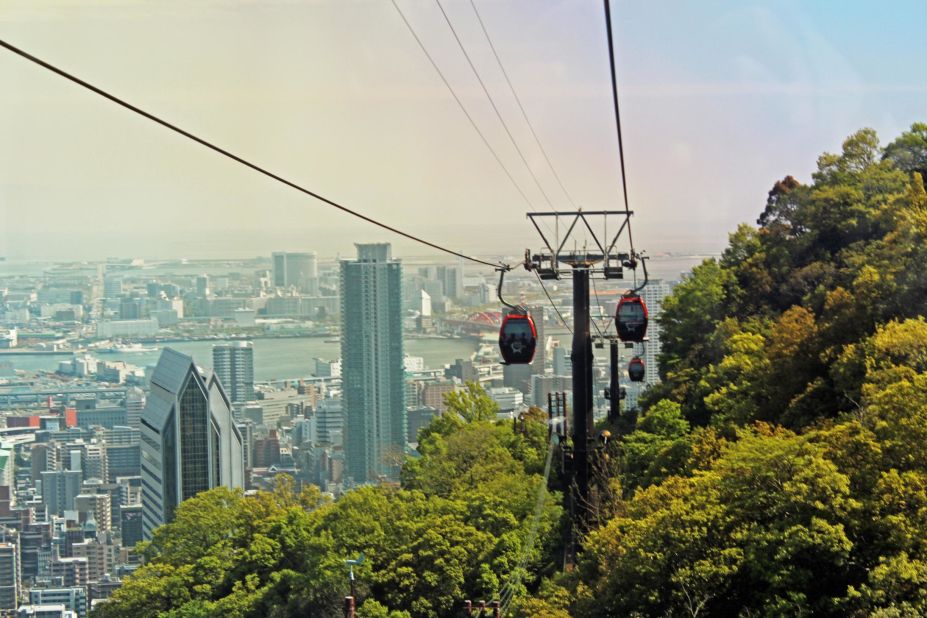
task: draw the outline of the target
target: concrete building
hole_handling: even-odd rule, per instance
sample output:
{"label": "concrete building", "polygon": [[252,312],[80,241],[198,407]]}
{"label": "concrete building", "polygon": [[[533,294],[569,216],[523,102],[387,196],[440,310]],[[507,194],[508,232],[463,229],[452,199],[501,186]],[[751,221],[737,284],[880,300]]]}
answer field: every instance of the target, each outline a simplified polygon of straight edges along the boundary
{"label": "concrete building", "polygon": [[460,300],[464,298],[464,290],[463,269],[462,264],[455,266],[446,266],[438,267],[438,273],[443,279],[445,295],[455,300]]}
{"label": "concrete building", "polygon": [[458,385],[452,382],[431,382],[423,385],[421,396],[421,403],[423,406],[433,408],[442,414],[447,408],[445,400],[446,395],[458,389]]}
{"label": "concrete building", "polygon": [[103,279],[103,297],[109,299],[119,299],[123,293],[123,283],[121,275],[105,275]]}
{"label": "concrete building", "polygon": [[208,297],[210,292],[209,285],[209,279],[208,275],[204,274],[196,277],[195,281],[196,291],[196,295],[199,297],[204,298]]}
{"label": "concrete building", "polygon": [[487,393],[499,406],[501,413],[510,413],[524,406],[524,396],[522,392],[517,389],[509,387],[488,388]]}
{"label": "concrete building", "polygon": [[47,604],[29,604],[20,606],[14,615],[18,618],[79,618],[78,614],[68,609],[66,605],[58,603],[51,603]]}
{"label": "concrete building", "polygon": [[134,429],[140,429],[140,420],[142,411],[145,405],[145,394],[140,388],[132,387],[127,390],[125,399],[126,419],[126,425]]}
{"label": "concrete building", "polygon": [[81,490],[82,474],[81,470],[63,470],[59,471],[42,471],[40,474],[42,486],[42,501],[46,507],[48,514],[61,516],[65,510],[73,510],[74,500]]}
{"label": "concrete building", "polygon": [[331,361],[317,357],[313,359],[315,368],[313,375],[317,377],[337,378],[341,378],[342,364],[340,360]]}
{"label": "concrete building", "polygon": [[89,567],[87,557],[60,557],[51,559],[49,566],[51,577],[60,582],[60,586],[67,587],[86,586],[89,580]]}
{"label": "concrete building", "polygon": [[88,614],[88,607],[87,590],[82,587],[67,587],[63,588],[46,588],[34,589],[29,591],[29,603],[35,606],[40,605],[61,605],[67,610],[71,611],[79,618],[86,618]]}
{"label": "concrete building", "polygon": [[392,259],[390,244],[357,244],[357,260],[342,260],[340,269],[342,329],[341,344],[344,418],[346,422],[345,437],[346,474],[356,483],[370,482],[382,477],[398,478],[400,460],[406,444],[407,423],[404,402],[403,338],[402,327],[402,277],[401,262]]}
{"label": "concrete building", "polygon": [[548,406],[548,394],[558,392],[568,392],[572,393],[572,377],[568,375],[536,375],[532,377],[532,392],[531,399],[532,405],[540,407],[546,410]]}
{"label": "concrete building", "polygon": [[87,562],[87,582],[101,582],[105,576],[115,568],[115,545],[111,542],[106,543],[91,539],[87,539],[82,542],[72,544],[73,558],[84,558]]}
{"label": "concrete building", "polygon": [[316,414],[316,421],[317,443],[322,444],[330,444],[336,446],[344,446],[344,411],[341,405],[341,401],[337,399],[323,399],[319,404]]}
{"label": "concrete building", "polygon": [[571,352],[571,344],[568,340],[567,342],[557,342],[553,345],[551,353],[552,361],[553,375],[558,376],[570,376],[572,371]]}
{"label": "concrete building", "polygon": [[249,340],[212,346],[213,369],[226,393],[229,397],[232,403],[240,403],[254,399],[254,376],[253,345]]}
{"label": "concrete building", "polygon": [[203,375],[191,357],[165,347],[151,378],[151,388],[141,420],[141,460],[143,520],[145,536],[149,538],[156,527],[171,520],[175,509],[180,502],[215,486],[242,487],[244,482],[242,438],[233,420],[230,402],[215,375]]}
{"label": "concrete building", "polygon": [[89,521],[92,517],[95,521],[97,531],[107,531],[111,529],[112,513],[111,495],[104,493],[97,493],[95,494],[80,494],[74,498],[74,510],[76,510],[81,521]]}
{"label": "concrete building", "polygon": [[274,286],[280,288],[295,287],[298,291],[308,294],[319,294],[319,279],[316,254],[312,252],[276,252],[272,254],[273,280]]}
{"label": "concrete building", "polygon": [[115,337],[142,337],[153,336],[158,332],[159,326],[158,321],[154,319],[140,319],[136,320],[125,320],[101,321],[96,324],[96,336],[101,339],[107,339]]}
{"label": "concrete building", "polygon": [[2,542],[0,546],[0,613],[16,610],[21,587],[21,576],[18,546],[14,543]]}

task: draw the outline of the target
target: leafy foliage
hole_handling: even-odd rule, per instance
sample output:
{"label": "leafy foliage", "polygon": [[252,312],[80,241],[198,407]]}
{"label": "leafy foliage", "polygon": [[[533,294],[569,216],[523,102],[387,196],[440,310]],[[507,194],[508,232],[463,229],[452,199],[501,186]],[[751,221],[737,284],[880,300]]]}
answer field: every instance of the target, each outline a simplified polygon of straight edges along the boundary
{"label": "leafy foliage", "polygon": [[577,576],[554,578],[539,589],[536,607],[550,613],[563,609],[574,616],[770,616],[793,615],[854,616],[911,616],[927,614],[927,322],[923,316],[927,301],[927,199],[921,175],[927,169],[927,125],[917,124],[882,151],[874,131],[865,129],[845,140],[841,154],[823,154],[809,186],[788,176],[774,185],[756,227],[740,226],[721,258],[700,264],[664,303],[663,384],[652,390],[636,429],[621,438],[623,501],[608,520],[587,536]]}
{"label": "leafy foliage", "polygon": [[[349,492],[336,502],[326,501],[314,486],[295,494],[290,477],[279,476],[274,491],[249,495],[219,487],[181,503],[172,522],[159,528],[144,549],[146,564],[128,579],[109,601],[94,611],[97,618],[195,617],[221,615],[239,617],[341,617],[342,599],[349,592],[345,559],[364,553],[365,561],[354,568],[358,583],[359,615],[371,618],[437,617],[451,615],[465,598],[490,598],[496,596],[522,558],[528,523],[534,511],[547,446],[545,415],[529,414],[518,431],[509,423],[495,424],[495,405],[477,385],[469,385],[465,392],[449,397],[452,412],[422,432],[421,457],[406,463],[402,488],[365,486]],[[553,572],[555,541],[537,545],[527,558],[518,591],[534,583],[539,572]],[[550,496],[540,518],[540,538],[557,539],[561,512],[558,498]]]}
{"label": "leafy foliage", "polygon": [[543,471],[547,444],[544,415],[535,409],[516,425],[495,423],[496,406],[475,384],[449,398],[449,412],[419,433],[419,458],[404,463],[401,488],[364,487],[328,504],[313,490],[297,496],[282,483],[275,492],[248,496],[225,490],[209,491],[179,506],[175,522],[160,529],[145,550],[147,562],[96,616],[336,616],[345,580],[342,560],[363,550],[368,559],[358,570],[362,616],[392,618],[451,615],[459,599],[491,597],[523,563],[512,613],[516,616],[906,616],[927,615],[927,308],[927,196],[922,179],[927,167],[927,125],[917,124],[882,150],[873,130],[864,129],[846,139],[840,153],[822,155],[809,185],[787,176],[773,186],[756,226],[739,226],[722,257],[697,266],[663,303],[661,384],[649,390],[638,424],[597,455],[603,472],[618,474],[601,485],[610,494],[597,513],[575,570],[556,574],[561,511],[550,495],[539,518],[539,544],[521,560]]}

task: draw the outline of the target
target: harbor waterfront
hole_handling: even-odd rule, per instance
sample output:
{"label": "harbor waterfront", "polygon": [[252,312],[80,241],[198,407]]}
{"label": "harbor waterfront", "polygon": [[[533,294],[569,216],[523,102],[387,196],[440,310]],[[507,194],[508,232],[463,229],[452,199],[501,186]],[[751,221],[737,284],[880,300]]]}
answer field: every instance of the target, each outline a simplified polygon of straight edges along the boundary
{"label": "harbor waterfront", "polygon": [[[267,381],[310,377],[314,372],[314,358],[337,360],[340,355],[340,344],[335,340],[318,337],[253,339],[255,381]],[[200,340],[152,344],[145,344],[145,352],[127,352],[91,353],[97,358],[108,361],[122,361],[142,367],[155,365],[163,347],[170,347],[191,356],[204,368],[211,369],[212,357],[212,347],[224,340]],[[432,369],[438,369],[458,358],[469,358],[479,345],[475,339],[447,338],[407,338],[404,345],[406,355],[423,357],[425,366]],[[71,352],[49,354],[0,354],[0,362],[11,362],[15,369],[29,371],[56,371],[59,362],[75,357]]]}

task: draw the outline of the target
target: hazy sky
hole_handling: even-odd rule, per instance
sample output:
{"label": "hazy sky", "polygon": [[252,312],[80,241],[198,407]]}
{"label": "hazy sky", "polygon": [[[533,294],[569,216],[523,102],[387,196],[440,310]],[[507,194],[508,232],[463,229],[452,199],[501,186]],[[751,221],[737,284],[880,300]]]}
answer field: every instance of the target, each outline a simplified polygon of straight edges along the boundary
{"label": "hazy sky", "polygon": [[[388,0],[252,1],[0,0],[0,38],[352,208],[466,252],[516,255],[539,242],[523,215],[528,208],[468,123]],[[927,87],[922,68],[927,42],[921,31],[927,7],[922,1],[612,1],[629,186],[637,247],[658,251],[719,251],[736,223],[755,220],[774,181],[789,173],[807,181],[821,151],[838,149],[844,136],[870,125],[887,141],[915,121],[927,119]],[[0,49],[0,254],[13,258],[186,257],[247,256],[283,249],[314,249],[325,255],[352,253],[354,241],[391,240],[398,255],[432,253],[397,240],[187,141],[7,52]],[[586,210],[619,207],[619,182],[602,3],[596,0],[475,0],[542,141],[572,197]],[[398,1],[516,179],[539,211],[547,207],[489,107],[434,1]],[[529,135],[466,0],[444,0],[446,8],[533,168],[557,207],[569,207]]]}

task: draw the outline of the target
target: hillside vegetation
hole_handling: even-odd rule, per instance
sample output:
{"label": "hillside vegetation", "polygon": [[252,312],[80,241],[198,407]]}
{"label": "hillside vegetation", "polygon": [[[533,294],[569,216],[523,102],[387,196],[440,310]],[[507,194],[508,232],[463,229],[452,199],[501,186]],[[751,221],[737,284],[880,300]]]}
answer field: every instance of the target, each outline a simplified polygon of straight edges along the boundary
{"label": "hillside vegetation", "polygon": [[[625,414],[602,466],[608,475],[576,569],[558,574],[562,515],[557,494],[549,496],[540,520],[539,539],[517,584],[516,615],[537,618],[629,616],[927,616],[927,321],[923,318],[927,304],[927,125],[917,124],[884,148],[868,128],[848,137],[840,154],[823,154],[809,185],[788,176],[774,185],[755,226],[739,226],[721,258],[698,265],[663,304],[662,384],[647,392],[638,418]],[[422,432],[420,458],[405,463],[401,488],[366,487],[328,504],[312,489],[296,496],[283,480],[275,492],[246,497],[226,490],[210,491],[180,505],[175,522],[160,529],[145,552],[148,562],[94,615],[103,617],[194,616],[336,616],[348,585],[343,560],[364,552],[367,559],[358,570],[361,617],[451,617],[460,599],[493,597],[516,569],[532,518],[547,449],[544,416],[532,413],[521,428],[492,422],[494,406],[476,386],[451,398],[451,412]]]}
{"label": "hillside vegetation", "polygon": [[524,603],[524,616],[927,616],[927,321],[927,199],[922,178],[927,169],[927,125],[917,124],[882,150],[874,131],[863,129],[846,140],[841,153],[821,155],[810,185],[788,176],[775,184],[755,227],[743,225],[734,232],[722,257],[699,265],[663,304],[662,384],[650,391],[637,427],[620,441],[617,470],[622,496],[600,527],[588,535],[578,571],[545,583],[538,598]]}
{"label": "hillside vegetation", "polygon": [[[350,591],[346,561],[364,553],[364,562],[355,568],[361,618],[449,617],[465,598],[491,598],[523,561],[524,582],[531,584],[539,572],[553,573],[554,548],[541,542],[522,561],[524,544],[535,507],[547,449],[546,415],[531,415],[517,432],[510,423],[493,423],[498,407],[480,388],[471,384],[467,391],[450,395],[450,411],[421,434],[421,457],[404,466],[402,487],[365,487],[353,490],[334,503],[325,500],[313,486],[295,494],[288,476],[279,476],[275,490],[247,496],[221,487],[200,494],[178,506],[174,521],[158,529],[151,542],[142,548],[147,562],[93,615],[97,618],[292,617],[342,617],[343,599]],[[560,497],[550,496],[538,522],[540,539],[559,539]]]}

